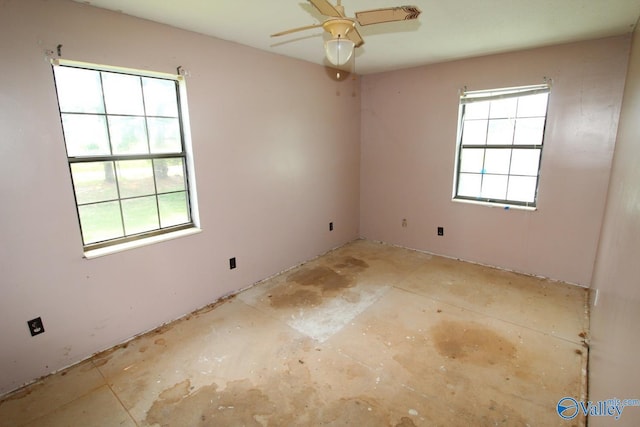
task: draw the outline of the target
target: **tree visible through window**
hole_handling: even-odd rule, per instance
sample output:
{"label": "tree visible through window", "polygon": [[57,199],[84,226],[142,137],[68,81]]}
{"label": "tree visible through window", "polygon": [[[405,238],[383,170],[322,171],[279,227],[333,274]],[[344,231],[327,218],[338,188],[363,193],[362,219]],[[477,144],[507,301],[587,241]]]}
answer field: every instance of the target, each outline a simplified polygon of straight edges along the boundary
{"label": "tree visible through window", "polygon": [[109,71],[82,66],[61,64],[53,66],[63,131],[75,195],[79,220],[85,249],[97,248],[138,238],[193,226],[190,207],[188,177],[178,76],[141,75],[134,73]]}
{"label": "tree visible through window", "polygon": [[458,147],[454,199],[472,200],[509,205],[536,206],[540,164],[543,142],[549,92],[549,85],[542,85],[508,89],[500,89],[485,91],[465,92],[460,99],[460,122],[458,136]]}

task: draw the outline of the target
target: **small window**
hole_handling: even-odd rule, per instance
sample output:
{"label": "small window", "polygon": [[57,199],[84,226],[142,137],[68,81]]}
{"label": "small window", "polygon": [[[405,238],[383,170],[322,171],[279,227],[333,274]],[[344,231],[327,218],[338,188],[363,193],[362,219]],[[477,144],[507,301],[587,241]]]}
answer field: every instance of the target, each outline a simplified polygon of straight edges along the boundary
{"label": "small window", "polygon": [[83,242],[85,251],[188,228],[194,227],[191,209],[188,163],[181,95],[182,77],[157,73],[142,74],[133,70],[101,68],[87,64],[59,62],[53,68],[62,126]]}
{"label": "small window", "polygon": [[506,205],[535,207],[538,189],[540,164],[544,138],[548,99],[550,89],[548,85],[543,85],[506,89],[499,89],[484,91],[464,92],[460,98],[459,115],[460,119],[457,142],[456,170],[454,188],[454,199],[492,203]]}

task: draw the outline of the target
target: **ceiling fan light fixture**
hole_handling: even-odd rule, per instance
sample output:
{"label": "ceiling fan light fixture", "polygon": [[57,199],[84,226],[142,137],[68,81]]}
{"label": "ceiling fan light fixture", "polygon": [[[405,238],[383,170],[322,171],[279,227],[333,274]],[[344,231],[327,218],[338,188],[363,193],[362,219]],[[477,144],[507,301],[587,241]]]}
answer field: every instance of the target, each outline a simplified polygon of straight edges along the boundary
{"label": "ceiling fan light fixture", "polygon": [[335,66],[341,66],[347,63],[350,59],[354,52],[355,44],[352,40],[345,38],[337,37],[326,41],[324,46],[327,59]]}

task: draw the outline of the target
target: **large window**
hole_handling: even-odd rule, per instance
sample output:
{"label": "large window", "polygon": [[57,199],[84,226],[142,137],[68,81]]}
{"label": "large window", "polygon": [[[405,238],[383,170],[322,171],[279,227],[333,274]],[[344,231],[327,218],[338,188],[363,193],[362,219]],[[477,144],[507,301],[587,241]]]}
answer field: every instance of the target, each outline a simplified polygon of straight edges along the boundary
{"label": "large window", "polygon": [[460,99],[457,162],[454,189],[454,199],[486,202],[504,205],[527,206],[536,207],[540,163],[543,145],[549,90],[549,85],[541,85],[518,88],[468,92],[463,93]]}
{"label": "large window", "polygon": [[75,63],[60,63],[53,66],[63,132],[75,195],[78,216],[85,250],[90,250],[178,230],[193,227],[187,166],[187,156],[181,96],[181,77],[156,73],[142,73],[126,70],[116,70]]}

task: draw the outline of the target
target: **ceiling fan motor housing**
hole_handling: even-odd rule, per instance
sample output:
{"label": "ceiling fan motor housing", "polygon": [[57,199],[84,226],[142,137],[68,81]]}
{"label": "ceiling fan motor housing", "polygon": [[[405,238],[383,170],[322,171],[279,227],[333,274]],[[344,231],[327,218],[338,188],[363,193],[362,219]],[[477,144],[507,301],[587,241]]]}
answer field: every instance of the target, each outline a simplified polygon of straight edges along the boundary
{"label": "ceiling fan motor housing", "polygon": [[355,26],[355,21],[350,19],[344,18],[327,19],[322,25],[325,30],[331,34],[333,38],[339,38],[343,39],[347,37],[348,32],[352,30]]}

